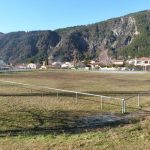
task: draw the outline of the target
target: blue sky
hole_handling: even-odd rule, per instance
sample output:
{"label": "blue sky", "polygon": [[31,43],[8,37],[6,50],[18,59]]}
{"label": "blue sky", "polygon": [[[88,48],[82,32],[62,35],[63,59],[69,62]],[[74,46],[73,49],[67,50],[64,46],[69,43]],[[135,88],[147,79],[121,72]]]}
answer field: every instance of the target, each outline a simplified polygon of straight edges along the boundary
{"label": "blue sky", "polygon": [[18,31],[44,30],[52,30],[65,27],[79,25],[84,25],[101,21],[109,19],[114,17],[118,17],[130,13],[138,11],[150,9],[150,0],[0,0],[0,32],[7,33],[7,32]]}

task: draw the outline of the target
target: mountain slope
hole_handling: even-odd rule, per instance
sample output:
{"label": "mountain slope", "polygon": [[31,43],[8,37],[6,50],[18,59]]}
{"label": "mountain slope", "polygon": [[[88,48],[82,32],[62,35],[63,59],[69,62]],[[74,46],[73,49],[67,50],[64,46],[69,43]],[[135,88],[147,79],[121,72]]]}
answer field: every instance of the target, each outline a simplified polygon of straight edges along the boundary
{"label": "mountain slope", "polygon": [[39,62],[45,59],[49,56],[53,56],[55,60],[73,60],[75,53],[77,58],[81,60],[86,59],[101,59],[101,55],[102,57],[105,52],[109,57],[116,58],[125,58],[139,56],[150,56],[150,11],[144,11],[135,13],[101,22],[85,26],[78,26],[60,29],[53,31],[43,31],[21,32],[16,32],[5,34],[0,33],[0,54],[6,62],[21,62],[32,61]]}
{"label": "mountain slope", "polygon": [[25,62],[29,59],[37,60],[40,61],[41,59],[45,59],[48,55],[49,51],[51,51],[56,45],[59,41],[60,40],[60,36],[55,32],[51,31],[36,31],[32,32],[16,32],[10,33],[0,36],[0,53],[3,57],[5,61],[16,63],[14,62]]}

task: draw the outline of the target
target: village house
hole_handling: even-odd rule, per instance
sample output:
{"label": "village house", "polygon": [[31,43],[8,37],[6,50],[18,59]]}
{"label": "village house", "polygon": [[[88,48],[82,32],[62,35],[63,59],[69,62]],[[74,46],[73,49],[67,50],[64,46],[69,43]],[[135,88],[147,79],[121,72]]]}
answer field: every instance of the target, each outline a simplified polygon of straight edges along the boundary
{"label": "village house", "polygon": [[22,69],[20,70],[24,69],[28,69],[27,64],[26,64],[22,63],[24,64],[19,64],[15,65],[15,69]]}
{"label": "village house", "polygon": [[124,64],[124,60],[112,60],[112,64],[116,66],[123,66]]}
{"label": "village house", "polygon": [[135,66],[150,66],[150,58],[144,57],[140,57],[142,58],[135,58],[134,63]]}
{"label": "village house", "polygon": [[61,68],[62,62],[54,62],[51,64],[52,68]]}
{"label": "village house", "polygon": [[149,71],[150,65],[150,58],[144,57],[140,57],[142,58],[135,58],[134,65],[136,66],[143,67],[143,70],[147,71],[148,69]]}
{"label": "village house", "polygon": [[38,69],[47,69],[46,62],[44,60],[43,63],[41,67]]}
{"label": "village house", "polygon": [[150,58],[145,57],[142,57],[133,59],[127,61],[127,63],[136,67],[144,68],[141,70],[150,70]]}
{"label": "village house", "polygon": [[32,69],[37,69],[37,65],[33,63],[29,63],[27,66],[27,68]]}
{"label": "village house", "polygon": [[135,66],[150,66],[150,58],[144,57],[140,57],[142,58],[138,58],[132,59],[127,61],[127,63]]}
{"label": "village house", "polygon": [[70,62],[66,62],[62,64],[61,63],[61,68],[68,69],[70,69],[74,67],[74,65]]}
{"label": "village house", "polygon": [[90,63],[91,68],[92,70],[95,69],[99,69],[100,67],[100,63],[98,62],[94,62],[96,63]]}

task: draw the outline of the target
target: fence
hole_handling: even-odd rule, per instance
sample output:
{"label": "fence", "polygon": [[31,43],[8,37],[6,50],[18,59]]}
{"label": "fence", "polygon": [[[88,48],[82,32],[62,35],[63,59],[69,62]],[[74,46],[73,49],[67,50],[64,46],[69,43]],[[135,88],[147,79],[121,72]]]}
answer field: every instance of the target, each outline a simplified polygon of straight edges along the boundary
{"label": "fence", "polygon": [[[106,99],[111,100],[109,99],[115,100],[113,101],[119,100],[121,104],[120,107],[121,105],[121,111],[122,113],[126,113],[127,103],[127,101],[131,100],[132,98],[136,98],[137,100],[137,105],[139,109],[141,100],[140,98],[142,93],[137,93],[136,97],[134,94],[134,96],[119,98],[121,97],[105,96],[107,95],[94,94],[83,92],[67,90],[55,88],[51,88],[46,86],[42,86],[29,84],[22,83],[10,81],[0,80],[1,83],[9,84],[14,85],[23,86],[21,87],[27,88],[31,90],[31,93],[29,94],[32,94],[32,90],[36,90],[41,92],[41,96],[42,96],[47,93],[43,93],[45,92],[45,90],[51,91],[49,90],[57,92],[55,93],[57,98],[59,98],[60,93],[63,92],[69,95],[70,92],[70,96],[71,96],[75,95],[74,96],[77,104],[79,101],[79,97],[81,97],[83,95],[87,96],[98,97],[100,100],[100,107],[102,111],[104,102],[105,100],[106,102]],[[12,95],[14,94],[0,94],[0,96],[3,96]],[[48,96],[48,93],[47,94]]]}

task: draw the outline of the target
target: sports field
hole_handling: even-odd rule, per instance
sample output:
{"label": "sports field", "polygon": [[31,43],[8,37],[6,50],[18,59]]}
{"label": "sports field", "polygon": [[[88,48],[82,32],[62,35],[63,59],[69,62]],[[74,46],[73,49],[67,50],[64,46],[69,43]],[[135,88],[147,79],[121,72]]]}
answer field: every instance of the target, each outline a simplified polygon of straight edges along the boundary
{"label": "sports field", "polygon": [[[127,114],[121,114],[121,102],[111,99],[104,102],[103,110],[102,108],[101,110],[100,99],[96,97],[86,96],[80,96],[77,104],[75,95],[68,95],[60,92],[58,98],[56,92],[35,88],[27,88],[20,86],[0,82],[0,130],[0,149],[4,150],[7,149],[35,149],[73,150],[77,150],[81,149],[85,150],[118,149],[150,149],[150,131],[149,108],[150,106],[149,95],[141,96],[141,107],[137,108],[137,97],[131,98],[126,105],[130,105],[130,108],[127,108]],[[124,74],[84,72],[48,70],[50,71],[43,71],[3,73],[0,74],[0,80],[19,82],[40,86],[46,86],[51,88],[55,88],[100,94],[109,94],[110,91],[112,97],[126,98],[131,96],[122,94],[116,95],[112,92],[129,92],[150,91],[150,73],[136,74]],[[24,94],[22,95],[16,95],[18,94]]]}

